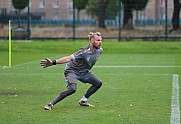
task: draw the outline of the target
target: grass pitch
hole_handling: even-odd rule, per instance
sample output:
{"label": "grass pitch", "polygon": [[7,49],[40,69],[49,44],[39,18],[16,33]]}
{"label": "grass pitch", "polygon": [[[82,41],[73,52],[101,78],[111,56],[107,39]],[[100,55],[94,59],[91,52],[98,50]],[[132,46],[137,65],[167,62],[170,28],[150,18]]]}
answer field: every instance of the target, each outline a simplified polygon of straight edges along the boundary
{"label": "grass pitch", "polygon": [[[53,42],[55,41],[45,41],[41,42],[33,41],[29,43],[13,42],[12,47],[13,67],[9,68],[0,68],[0,103],[1,107],[0,116],[0,123],[23,124],[30,124],[34,123],[39,124],[45,123],[46,124],[55,124],[59,123],[70,124],[147,124],[170,124],[171,108],[172,84],[173,74],[181,75],[181,46],[180,42],[142,42],[138,41],[134,42],[103,42],[104,51],[92,71],[94,73],[103,81],[103,85],[100,90],[89,99],[89,102],[97,106],[93,108],[85,107],[81,107],[77,104],[79,100],[89,87],[91,85],[78,82],[77,92],[56,105],[51,112],[43,110],[44,105],[50,102],[54,97],[58,95],[60,91],[65,90],[65,81],[63,73],[65,65],[58,65],[45,69],[41,68],[39,64],[40,60],[46,57],[57,58],[73,53],[80,47],[88,43],[84,41],[75,42],[67,41]],[[7,42],[0,42],[0,66],[7,65],[8,62],[6,58],[8,54]]]}

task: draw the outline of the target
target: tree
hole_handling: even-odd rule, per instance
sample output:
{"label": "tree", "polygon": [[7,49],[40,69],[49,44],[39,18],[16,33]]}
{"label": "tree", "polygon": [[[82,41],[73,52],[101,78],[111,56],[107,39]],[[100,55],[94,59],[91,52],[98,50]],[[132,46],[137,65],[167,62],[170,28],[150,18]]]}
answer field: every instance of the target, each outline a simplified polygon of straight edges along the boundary
{"label": "tree", "polygon": [[85,9],[88,2],[88,0],[73,0],[75,7],[78,11],[77,14],[77,18],[79,21],[80,17],[80,11],[83,9]]}
{"label": "tree", "polygon": [[123,28],[126,29],[133,29],[133,23],[132,25],[133,15],[133,10],[138,10],[136,11],[140,10],[139,11],[144,9],[146,6],[148,2],[148,0],[122,0],[124,12],[123,24]]}
{"label": "tree", "polygon": [[27,7],[28,3],[29,5],[29,0],[12,0],[12,3],[15,9],[18,9],[18,14],[17,12],[18,16],[18,27],[20,27],[20,14],[21,10],[22,10]]}
{"label": "tree", "polygon": [[91,17],[99,21],[99,27],[102,28],[106,28],[105,24],[105,20],[108,19],[115,19],[117,15],[118,7],[117,0],[89,0],[89,1],[86,7],[86,10],[89,15],[91,15]]}
{"label": "tree", "polygon": [[179,18],[181,6],[181,4],[179,0],[175,0],[173,1],[174,5],[174,9],[172,19],[172,30],[170,31],[177,30],[179,29]]}
{"label": "tree", "polygon": [[122,0],[124,13],[123,18],[123,28],[126,29],[132,29],[133,27],[132,22],[133,16],[132,11],[133,13],[133,9],[135,2],[134,0]]}
{"label": "tree", "polygon": [[99,17],[98,13],[99,9],[98,2],[98,0],[89,0],[87,5],[86,8],[87,13],[93,18],[93,19],[98,20],[98,15]]}
{"label": "tree", "polygon": [[106,27],[105,24],[105,16],[106,4],[106,0],[99,0],[99,11],[98,9],[99,17],[99,24],[98,24],[100,28],[105,28]]}
{"label": "tree", "polygon": [[106,3],[106,10],[105,11],[106,15],[106,19],[116,19],[114,18],[118,15],[117,11],[118,13],[118,6],[119,8],[118,4],[118,0],[108,0]]}

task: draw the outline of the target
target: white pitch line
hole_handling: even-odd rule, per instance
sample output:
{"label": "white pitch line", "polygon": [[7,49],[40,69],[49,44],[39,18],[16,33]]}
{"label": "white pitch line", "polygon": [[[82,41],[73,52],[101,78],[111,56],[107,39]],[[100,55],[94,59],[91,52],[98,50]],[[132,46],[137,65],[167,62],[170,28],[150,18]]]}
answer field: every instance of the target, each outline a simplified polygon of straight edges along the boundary
{"label": "white pitch line", "polygon": [[0,70],[6,69],[10,67],[7,66],[0,66]]}
{"label": "white pitch line", "polygon": [[64,74],[59,73],[61,74],[49,74],[35,73],[8,73],[4,74],[0,74],[2,76],[59,76]]}
{"label": "white pitch line", "polygon": [[179,95],[179,78],[178,74],[173,74],[172,87],[172,100],[171,109],[171,113],[170,124],[180,124],[180,110]]}
{"label": "white pitch line", "polygon": [[167,73],[160,74],[162,73],[158,74],[160,73],[155,74],[151,74],[147,73],[143,74],[130,74],[132,73],[128,74],[130,73],[126,74],[117,73],[113,74],[115,73],[107,74],[101,74],[103,73],[97,75],[104,75],[117,76],[123,76],[136,75],[150,76],[168,76],[173,74],[165,74]]}
{"label": "white pitch line", "polygon": [[[181,65],[176,66],[168,65],[114,65],[116,66],[112,65],[101,65],[103,66],[99,65],[101,66],[94,66],[94,68],[181,68]],[[16,67],[21,66],[27,64],[34,63],[34,61],[30,62],[26,62],[28,63],[19,64],[11,67]],[[4,66],[0,66],[1,67],[0,70],[7,69],[10,67]],[[66,66],[60,66],[64,68]]]}
{"label": "white pitch line", "polygon": [[[59,73],[61,74],[57,74],[43,73],[45,74],[41,73],[4,73],[0,74],[0,76],[60,76],[65,74]],[[160,73],[152,74],[147,73],[143,74],[145,73],[141,74],[142,73],[138,74],[130,74],[132,73],[128,74],[130,73],[125,74],[117,73],[113,74],[115,73],[108,74],[107,72],[106,74],[102,73],[97,75],[101,75],[114,76],[132,76],[133,75],[138,76],[142,75],[140,76],[168,76],[173,74],[165,74],[167,73],[160,74],[162,73],[158,74]]]}
{"label": "white pitch line", "polygon": [[139,66],[135,65],[129,65],[121,66],[117,65],[119,66],[94,66],[97,68],[181,68],[181,66],[174,66],[168,65],[166,66],[158,65],[159,66],[155,65],[156,66],[152,65],[144,66],[140,65],[142,66],[137,65]]}

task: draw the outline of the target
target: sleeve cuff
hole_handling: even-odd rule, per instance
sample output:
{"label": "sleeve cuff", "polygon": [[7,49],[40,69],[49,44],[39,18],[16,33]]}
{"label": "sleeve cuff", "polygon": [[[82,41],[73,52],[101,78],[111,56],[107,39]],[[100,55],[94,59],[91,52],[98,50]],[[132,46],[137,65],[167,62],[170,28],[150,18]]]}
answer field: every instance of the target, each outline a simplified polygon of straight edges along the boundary
{"label": "sleeve cuff", "polygon": [[75,56],[73,54],[70,56],[72,61],[76,60],[75,59]]}

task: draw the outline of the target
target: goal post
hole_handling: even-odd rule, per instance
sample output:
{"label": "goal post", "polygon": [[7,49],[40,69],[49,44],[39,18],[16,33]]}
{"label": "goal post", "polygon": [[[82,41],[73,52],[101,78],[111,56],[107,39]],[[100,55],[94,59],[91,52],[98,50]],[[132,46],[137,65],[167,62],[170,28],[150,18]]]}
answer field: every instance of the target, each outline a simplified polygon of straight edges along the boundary
{"label": "goal post", "polygon": [[9,45],[8,46],[9,48],[8,61],[9,64],[8,65],[10,68],[12,65],[12,41],[11,36],[12,38],[11,33],[11,20],[9,20],[9,33],[8,31],[9,39]]}

